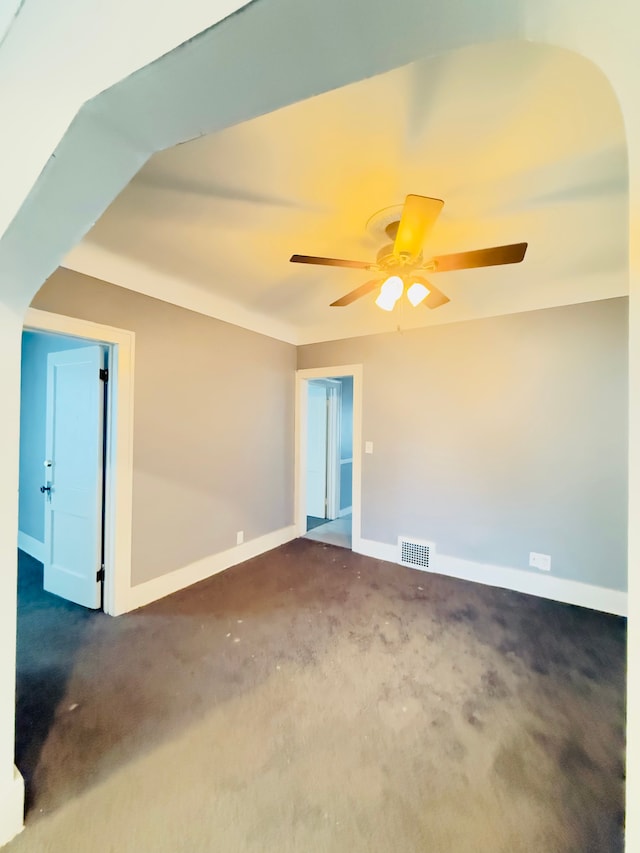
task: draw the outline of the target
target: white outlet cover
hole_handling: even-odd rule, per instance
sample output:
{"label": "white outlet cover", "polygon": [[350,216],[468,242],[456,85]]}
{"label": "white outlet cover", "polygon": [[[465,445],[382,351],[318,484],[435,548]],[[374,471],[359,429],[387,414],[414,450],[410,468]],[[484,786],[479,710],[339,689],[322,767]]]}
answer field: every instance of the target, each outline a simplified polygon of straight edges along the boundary
{"label": "white outlet cover", "polygon": [[244,532],[242,531],[238,531],[237,534],[237,545],[243,544],[244,538]]}
{"label": "white outlet cover", "polygon": [[530,552],[529,566],[544,571],[550,571],[551,567],[551,559],[550,555],[543,554],[535,552]]}

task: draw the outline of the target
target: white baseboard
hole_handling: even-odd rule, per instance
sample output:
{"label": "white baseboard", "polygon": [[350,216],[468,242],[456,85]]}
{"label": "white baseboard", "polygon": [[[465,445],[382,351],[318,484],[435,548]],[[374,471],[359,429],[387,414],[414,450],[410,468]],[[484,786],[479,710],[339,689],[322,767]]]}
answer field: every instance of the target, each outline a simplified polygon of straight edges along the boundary
{"label": "white baseboard", "polygon": [[352,550],[357,553],[377,559],[397,563],[398,561],[398,549],[396,545],[378,542],[377,541],[354,537],[352,541]]}
{"label": "white baseboard", "polygon": [[352,514],[352,507],[350,506],[339,510],[337,518],[343,517],[347,515]]}
{"label": "white baseboard", "polygon": [[[529,571],[486,564],[440,554],[436,554],[436,558],[430,567],[429,573],[434,573],[537,596],[548,599],[622,616],[627,616],[627,592],[596,586],[547,574],[537,574]],[[386,561],[398,563],[398,549],[396,545],[362,539],[353,542],[352,548],[355,552]]]}
{"label": "white baseboard", "polygon": [[18,770],[14,767],[13,779],[7,784],[0,785],[0,846],[4,845],[23,830],[24,810],[24,781]]}
{"label": "white baseboard", "polygon": [[22,531],[18,531],[18,548],[22,550],[40,562],[44,562],[44,543],[27,534]]}
{"label": "white baseboard", "polygon": [[294,539],[297,535],[295,526],[291,525],[254,539],[220,553],[208,556],[174,571],[130,588],[129,605],[118,613],[126,612],[144,606],[245,561],[251,559]]}

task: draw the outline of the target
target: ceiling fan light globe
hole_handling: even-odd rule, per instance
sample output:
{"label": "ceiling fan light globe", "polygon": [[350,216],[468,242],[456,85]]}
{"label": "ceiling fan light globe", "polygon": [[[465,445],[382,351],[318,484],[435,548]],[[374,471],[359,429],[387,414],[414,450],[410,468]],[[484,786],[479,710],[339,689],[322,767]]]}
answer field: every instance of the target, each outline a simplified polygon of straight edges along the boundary
{"label": "ceiling fan light globe", "polygon": [[404,288],[404,283],[401,277],[396,275],[392,275],[382,284],[381,293],[383,293],[396,302],[402,295]]}
{"label": "ceiling fan light globe", "polygon": [[379,296],[375,299],[377,306],[387,311],[392,311],[396,303],[401,296],[404,290],[404,281],[398,276],[391,276],[382,285]]}
{"label": "ceiling fan light globe", "polygon": [[376,299],[375,302],[376,305],[383,310],[388,311],[392,311],[396,304],[397,300],[389,298],[387,295],[380,293]]}
{"label": "ceiling fan light globe", "polygon": [[422,284],[418,282],[414,282],[409,288],[407,292],[407,297],[412,306],[416,307],[429,295],[430,291]]}

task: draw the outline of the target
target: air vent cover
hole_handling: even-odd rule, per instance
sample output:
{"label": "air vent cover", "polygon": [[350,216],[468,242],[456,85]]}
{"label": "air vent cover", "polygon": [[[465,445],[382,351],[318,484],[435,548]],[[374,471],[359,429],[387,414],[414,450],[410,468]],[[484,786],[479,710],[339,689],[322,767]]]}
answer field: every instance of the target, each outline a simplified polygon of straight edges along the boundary
{"label": "air vent cover", "polygon": [[398,542],[399,554],[399,558],[398,562],[402,565],[428,571],[432,562],[435,550],[434,543],[414,539],[410,539],[403,537],[399,537]]}

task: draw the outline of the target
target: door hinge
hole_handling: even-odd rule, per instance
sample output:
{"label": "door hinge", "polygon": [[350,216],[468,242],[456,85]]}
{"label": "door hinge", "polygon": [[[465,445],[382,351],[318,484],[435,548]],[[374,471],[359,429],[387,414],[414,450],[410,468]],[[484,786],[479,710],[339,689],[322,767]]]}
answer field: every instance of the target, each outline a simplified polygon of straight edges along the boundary
{"label": "door hinge", "polygon": [[101,380],[105,382],[108,382],[109,377],[109,373],[108,369],[100,369],[99,374],[100,381]]}
{"label": "door hinge", "polygon": [[105,577],[105,573],[104,566],[102,566],[98,571],[96,577],[96,582],[100,582],[104,581]]}

